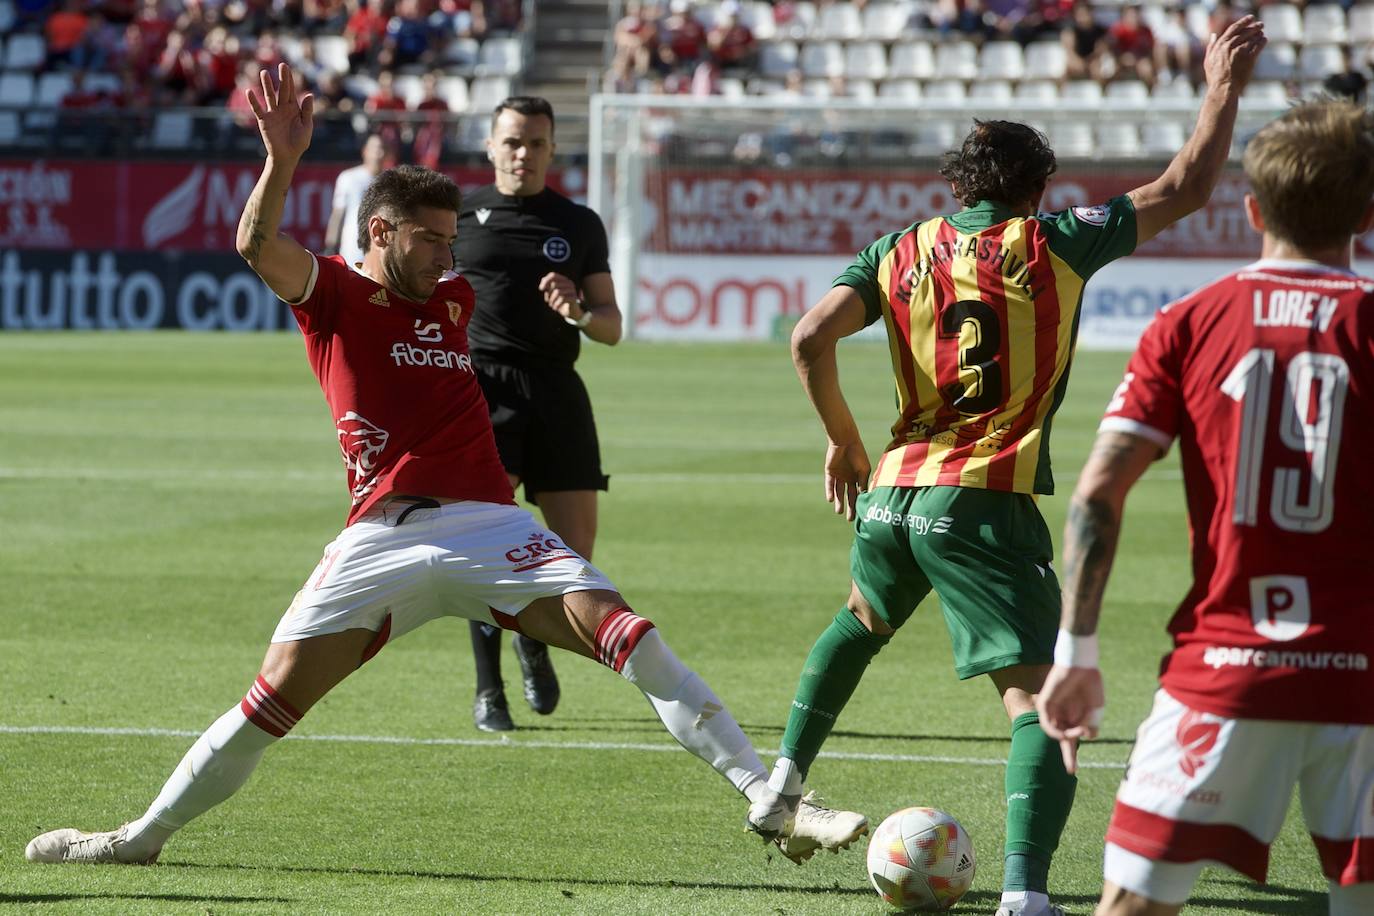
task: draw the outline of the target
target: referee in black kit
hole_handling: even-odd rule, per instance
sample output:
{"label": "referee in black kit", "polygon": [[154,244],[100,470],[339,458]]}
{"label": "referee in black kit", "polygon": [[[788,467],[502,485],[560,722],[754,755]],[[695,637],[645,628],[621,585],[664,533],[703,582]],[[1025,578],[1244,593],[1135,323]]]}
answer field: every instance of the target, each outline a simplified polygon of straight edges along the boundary
{"label": "referee in black kit", "polygon": [[[475,288],[477,305],[468,330],[471,353],[489,407],[500,456],[513,486],[523,483],[525,499],[539,506],[547,526],[571,548],[591,560],[597,526],[597,491],[607,489],[589,396],[574,367],[583,336],[613,346],[621,338],[622,324],[609,267],[607,235],[597,214],[544,186],[554,151],[554,112],[546,99],[511,96],[496,107],[486,153],[495,170],[494,183],[464,196],[459,221],[455,266]],[[477,676],[474,722],[479,729],[504,732],[513,728],[500,671],[500,629],[472,621],[471,632]],[[559,700],[559,686],[545,645],[517,634],[513,643],[522,668],[525,698],[535,713],[549,715]]]}

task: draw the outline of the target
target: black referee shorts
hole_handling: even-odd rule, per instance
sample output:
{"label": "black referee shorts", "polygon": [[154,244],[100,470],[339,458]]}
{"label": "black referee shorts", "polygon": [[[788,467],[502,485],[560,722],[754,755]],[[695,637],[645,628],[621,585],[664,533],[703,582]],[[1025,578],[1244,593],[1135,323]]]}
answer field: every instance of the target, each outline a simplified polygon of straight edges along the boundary
{"label": "black referee shorts", "polygon": [[527,501],[537,504],[537,496],[542,491],[608,490],[609,477],[602,472],[598,440],[590,400],[582,380],[572,368],[526,368],[483,361],[476,366],[477,376],[489,408],[499,454],[505,470],[521,479]]}

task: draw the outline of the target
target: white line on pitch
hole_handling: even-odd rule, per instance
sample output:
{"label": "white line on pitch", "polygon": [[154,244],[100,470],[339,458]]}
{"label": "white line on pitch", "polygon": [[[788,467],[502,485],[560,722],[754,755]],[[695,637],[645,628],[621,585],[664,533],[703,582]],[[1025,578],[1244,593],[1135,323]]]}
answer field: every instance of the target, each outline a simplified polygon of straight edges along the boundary
{"label": "white line on pitch", "polygon": [[[287,740],[363,744],[379,744],[413,746],[446,746],[545,750],[638,751],[660,753],[678,753],[682,749],[675,745],[639,743],[522,740],[510,739],[422,738],[406,736],[348,735],[307,735],[287,735]],[[195,738],[202,732],[180,729],[62,726],[17,726],[0,724],[0,734],[76,735],[119,737],[170,737]],[[1005,766],[1005,759],[950,756],[831,751],[819,755],[827,759],[905,763],[942,763],[981,766]],[[1079,767],[1089,769],[1120,769],[1126,764],[1115,762],[1080,762]],[[763,756],[776,757],[777,750],[759,751]]]}

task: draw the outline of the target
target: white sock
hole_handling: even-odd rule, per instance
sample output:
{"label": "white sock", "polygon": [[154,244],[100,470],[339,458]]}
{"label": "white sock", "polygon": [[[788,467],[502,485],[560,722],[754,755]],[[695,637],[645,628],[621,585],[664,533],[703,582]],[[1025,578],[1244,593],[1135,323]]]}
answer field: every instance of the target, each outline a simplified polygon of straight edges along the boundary
{"label": "white sock", "polygon": [[1033,916],[1047,910],[1049,906],[1049,899],[1047,894],[1033,891],[1003,891],[998,905],[1013,907],[1013,911],[1020,916]]}
{"label": "white sock", "polygon": [[799,795],[803,793],[803,781],[798,767],[792,759],[780,756],[776,762],[768,781],[769,788],[781,795]]}
{"label": "white sock", "polygon": [[272,697],[264,697],[256,684],[245,703],[253,703],[255,720],[250,720],[240,703],[227,711],[202,734],[184,756],[144,815],[127,826],[125,854],[137,858],[149,856],[161,848],[170,836],[194,818],[227,799],[242,786],[256,767],[266,749],[280,737],[255,724],[263,714],[274,714],[273,730],[283,732],[295,723],[284,719],[291,707],[282,705]]}
{"label": "white sock", "polygon": [[761,794],[765,786],[767,772],[751,744],[729,712],[706,684],[693,672],[685,667],[661,638],[656,629],[650,629],[639,638],[637,645],[625,660],[619,673],[642,691],[667,729],[683,747],[708,763],[752,802]]}

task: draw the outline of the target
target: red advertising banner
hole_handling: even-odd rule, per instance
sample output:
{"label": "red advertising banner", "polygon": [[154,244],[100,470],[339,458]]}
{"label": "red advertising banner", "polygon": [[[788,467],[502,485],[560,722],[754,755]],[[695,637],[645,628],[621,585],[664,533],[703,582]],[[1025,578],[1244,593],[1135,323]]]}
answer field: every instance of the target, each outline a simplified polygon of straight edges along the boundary
{"label": "red advertising banner", "polygon": [[[852,255],[874,240],[926,217],[956,212],[960,207],[947,182],[934,172],[868,174],[840,171],[783,170],[713,171],[698,169],[656,169],[645,174],[650,214],[645,250],[667,254],[798,255]],[[1206,208],[1187,217],[1138,249],[1137,254],[1147,257],[1223,259],[1253,259],[1259,256],[1260,239],[1247,225],[1242,202],[1248,186],[1243,174],[1234,171],[1225,173]],[[1078,172],[1067,170],[1052,177],[1041,208],[1048,211],[1098,203],[1155,180],[1157,172]],[[1361,239],[1363,250],[1374,252],[1373,233]]]}
{"label": "red advertising banner", "polygon": [[[0,160],[0,249],[84,249],[114,251],[232,251],[238,218],[262,168],[258,163],[32,161]],[[283,212],[282,228],[307,247],[320,248],[331,211],[334,182],[339,173],[353,164],[303,164],[298,169]],[[550,186],[574,196],[585,190],[580,170],[551,171]],[[446,170],[465,191],[491,182],[490,169],[467,168]]]}

